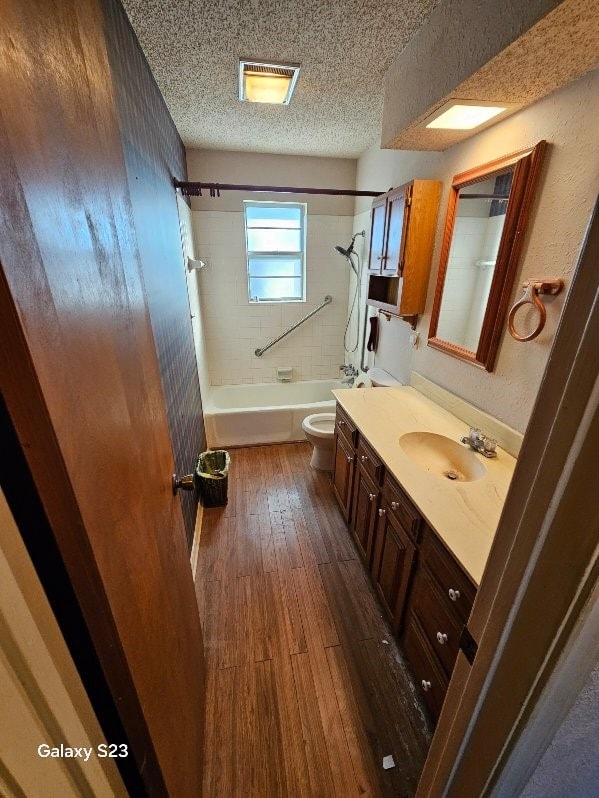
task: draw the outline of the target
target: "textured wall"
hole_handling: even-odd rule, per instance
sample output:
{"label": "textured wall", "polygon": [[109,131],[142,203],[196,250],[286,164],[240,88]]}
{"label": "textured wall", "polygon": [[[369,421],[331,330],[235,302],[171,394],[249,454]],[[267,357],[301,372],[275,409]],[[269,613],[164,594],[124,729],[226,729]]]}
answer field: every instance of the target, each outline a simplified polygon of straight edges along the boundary
{"label": "textured wall", "polygon": [[[357,161],[352,159],[252,153],[204,150],[187,148],[188,180],[193,181],[209,181],[225,183],[347,189],[353,190],[355,186]],[[309,197],[311,213],[331,215],[354,215],[354,202],[352,197],[317,195],[306,196],[273,194],[269,193],[245,196],[237,192],[223,192],[220,198],[211,199],[206,191],[203,197],[191,197],[191,210],[239,211],[241,199],[250,198],[266,201],[289,201],[295,198],[299,201],[306,201]]]}
{"label": "textured wall", "polygon": [[[399,185],[414,177],[442,179],[443,187],[426,309],[418,324],[421,339],[420,348],[414,352],[409,343],[410,327],[400,320],[380,321],[381,337],[375,361],[405,382],[413,369],[520,431],[525,429],[544,369],[588,220],[599,187],[599,163],[596,146],[596,120],[599,115],[599,72],[594,72],[522,111],[443,153],[369,150],[358,161],[357,188],[382,182]],[[544,138],[549,144],[512,294],[513,301],[521,294],[523,278],[553,274],[566,280],[566,291],[547,302],[547,325],[537,340],[527,343],[515,342],[505,330],[500,343],[494,372],[490,374],[426,346],[450,185],[454,174],[530,145]],[[367,218],[368,200],[357,198],[355,229]]]}
{"label": "textured wall", "polygon": [[[105,15],[108,28],[107,42],[131,199],[150,317],[158,358],[176,469],[180,476],[193,470],[198,453],[204,449],[206,443],[199,386],[192,335],[176,197],[172,184],[173,177],[186,179],[185,152],[179,136],[125,14],[118,4],[105,0]],[[189,546],[193,538],[197,500],[196,494],[182,491],[180,495]]]}
{"label": "textured wall", "polygon": [[597,741],[599,737],[599,664],[591,674],[571,709],[556,733],[551,743],[521,794],[520,798],[562,798],[566,796],[574,798],[594,798],[597,794],[597,786],[599,782],[599,758],[597,754]]}

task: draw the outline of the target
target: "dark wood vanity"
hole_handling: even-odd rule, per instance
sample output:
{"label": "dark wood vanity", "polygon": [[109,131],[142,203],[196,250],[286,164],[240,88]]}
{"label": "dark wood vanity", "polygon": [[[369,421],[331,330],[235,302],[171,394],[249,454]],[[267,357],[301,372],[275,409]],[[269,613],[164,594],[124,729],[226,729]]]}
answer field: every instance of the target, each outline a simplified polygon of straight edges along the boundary
{"label": "dark wood vanity", "polygon": [[387,470],[375,451],[346,412],[337,404],[335,432],[335,460],[332,481],[335,496],[394,633],[401,643],[421,693],[433,717],[438,718],[458,652],[460,635],[470,613],[476,592],[475,586],[432,528],[426,522],[393,475]]}

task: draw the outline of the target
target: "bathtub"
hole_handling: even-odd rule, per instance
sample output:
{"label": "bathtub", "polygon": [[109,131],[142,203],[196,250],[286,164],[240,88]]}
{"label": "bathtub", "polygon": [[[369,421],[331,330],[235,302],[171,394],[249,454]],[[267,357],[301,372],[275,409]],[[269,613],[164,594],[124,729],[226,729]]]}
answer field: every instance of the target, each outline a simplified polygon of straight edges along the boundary
{"label": "bathtub", "polygon": [[305,416],[319,412],[334,412],[335,402],[330,390],[343,387],[338,380],[316,380],[287,383],[268,383],[212,387],[203,398],[204,419],[208,444],[211,448],[240,446],[306,440],[301,425]]}

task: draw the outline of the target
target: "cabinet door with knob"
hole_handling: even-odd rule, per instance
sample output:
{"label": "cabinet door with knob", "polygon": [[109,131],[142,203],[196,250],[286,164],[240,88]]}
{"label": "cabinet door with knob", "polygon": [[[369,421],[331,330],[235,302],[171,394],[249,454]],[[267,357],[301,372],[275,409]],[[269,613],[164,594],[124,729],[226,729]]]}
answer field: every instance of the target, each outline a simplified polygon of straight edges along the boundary
{"label": "cabinet door with knob", "polygon": [[370,477],[358,459],[354,484],[351,531],[360,554],[367,568],[370,568],[372,553],[375,527],[380,498],[380,492],[379,488]]}
{"label": "cabinet door with knob", "polygon": [[387,227],[385,239],[385,258],[382,262],[381,274],[385,276],[400,276],[403,268],[406,239],[404,232],[407,226],[407,219],[409,211],[409,198],[411,194],[411,186],[389,192],[387,202]]}
{"label": "cabinet door with knob", "polygon": [[350,521],[352,491],[355,463],[355,456],[353,450],[342,435],[336,433],[335,438],[334,470],[333,475],[333,489],[343,515],[346,521]]}
{"label": "cabinet door with knob", "polygon": [[414,542],[393,515],[383,493],[383,504],[377,511],[377,519],[374,531],[375,548],[372,561],[371,572],[375,586],[395,633],[400,629],[404,606],[416,550]]}
{"label": "cabinet door with knob", "polygon": [[368,271],[375,274],[381,274],[386,257],[387,205],[387,196],[383,194],[380,198],[376,198],[372,204],[370,238],[370,249]]}
{"label": "cabinet door with knob", "polygon": [[371,229],[369,263],[369,273],[385,276],[398,276],[401,271],[406,239],[404,232],[407,222],[412,184],[391,191],[385,195],[373,201],[371,216]]}
{"label": "cabinet door with knob", "polygon": [[351,513],[353,484],[355,468],[355,449],[358,437],[358,433],[355,425],[343,410],[337,405],[334,444],[334,461],[332,478],[333,486],[333,491],[345,520],[349,522]]}

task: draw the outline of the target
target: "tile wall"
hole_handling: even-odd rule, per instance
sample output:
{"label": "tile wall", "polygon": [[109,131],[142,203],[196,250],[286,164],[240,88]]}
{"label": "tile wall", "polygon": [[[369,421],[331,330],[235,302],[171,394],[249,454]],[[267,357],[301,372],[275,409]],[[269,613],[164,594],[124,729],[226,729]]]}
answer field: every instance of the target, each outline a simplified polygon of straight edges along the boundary
{"label": "tile wall", "polygon": [[[207,266],[198,273],[198,284],[208,365],[208,378],[211,386],[276,381],[276,367],[293,367],[293,380],[327,379],[339,377],[339,365],[344,362],[343,337],[347,315],[347,301],[349,282],[349,268],[346,261],[332,250],[335,244],[348,245],[352,234],[352,216],[311,214],[308,199],[307,236],[306,303],[272,304],[250,304],[248,300],[243,212],[211,210],[192,212],[196,256],[207,262]],[[265,345],[322,302],[326,294],[331,294],[334,301],[258,359],[254,354],[254,350]]]}

